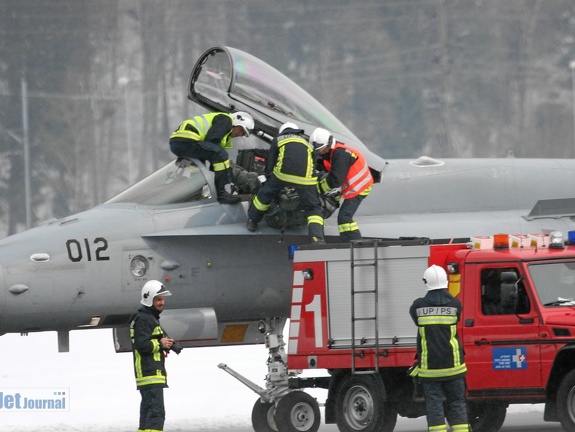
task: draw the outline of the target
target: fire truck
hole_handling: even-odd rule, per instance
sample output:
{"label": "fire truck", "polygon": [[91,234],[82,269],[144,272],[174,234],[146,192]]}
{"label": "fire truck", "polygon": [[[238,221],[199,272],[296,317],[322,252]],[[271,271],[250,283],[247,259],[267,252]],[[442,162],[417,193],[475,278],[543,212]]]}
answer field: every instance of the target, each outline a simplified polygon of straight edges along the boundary
{"label": "fire truck", "polygon": [[[409,314],[409,307],[416,298],[424,296],[427,290],[421,278],[428,265],[441,265],[448,274],[450,292],[462,302],[464,308],[457,328],[465,350],[467,394],[471,425],[475,432],[496,432],[502,427],[509,404],[545,404],[544,421],[560,422],[564,431],[575,431],[575,247],[558,232],[547,235],[495,235],[491,237],[474,237],[461,242],[439,242],[426,239],[392,240],[373,239],[341,244],[299,247],[294,253],[291,311],[287,341],[278,326],[266,328],[266,346],[269,350],[268,369],[265,388],[259,387],[223,363],[218,366],[247,385],[260,396],[252,410],[252,425],[256,432],[317,432],[321,421],[319,403],[303,389],[317,387],[327,390],[324,415],[326,424],[336,423],[341,432],[394,431],[397,416],[413,418],[425,415],[425,404],[417,382],[407,374],[415,362],[417,329]],[[300,377],[303,370],[316,370],[320,375],[309,378]]]}

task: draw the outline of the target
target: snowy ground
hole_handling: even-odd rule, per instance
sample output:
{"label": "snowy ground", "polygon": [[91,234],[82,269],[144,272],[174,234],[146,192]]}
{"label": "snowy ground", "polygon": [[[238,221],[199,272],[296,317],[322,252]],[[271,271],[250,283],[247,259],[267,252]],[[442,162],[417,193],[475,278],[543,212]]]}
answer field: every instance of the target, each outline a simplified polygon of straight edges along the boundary
{"label": "snowy ground", "polygon": [[[0,389],[29,388],[69,388],[70,411],[65,412],[10,412],[5,409],[0,411],[0,431],[27,432],[40,430],[87,431],[136,430],[140,397],[136,390],[130,353],[116,354],[113,348],[111,331],[107,330],[72,331],[70,339],[70,353],[57,353],[56,333],[31,334],[26,337],[15,335],[3,335],[0,339],[3,354],[0,359]],[[225,363],[261,386],[265,377],[267,353],[263,346],[244,346],[244,347],[185,349],[179,356],[171,353],[167,359],[169,389],[165,390],[165,402],[167,413],[166,430],[202,429],[207,430],[224,426],[237,427],[251,427],[251,409],[258,396],[232,377],[217,367],[218,363]]]}
{"label": "snowy ground", "polygon": [[[72,331],[70,339],[70,353],[57,353],[56,333],[31,334],[26,337],[7,335],[0,337],[3,354],[0,358],[0,390],[19,388],[69,388],[69,412],[12,412],[0,409],[0,431],[21,432],[51,431],[66,432],[99,432],[136,430],[140,397],[135,388],[131,353],[115,354],[113,347],[111,331],[107,330]],[[164,390],[167,415],[165,430],[171,431],[251,428],[251,411],[257,395],[216,366],[220,363],[225,363],[257,384],[264,387],[267,353],[263,346],[243,346],[215,348],[186,349],[178,356],[172,353],[167,360],[169,389]],[[542,405],[510,406],[509,413],[544,409]],[[325,390],[313,389],[308,391],[322,403],[325,399]]]}

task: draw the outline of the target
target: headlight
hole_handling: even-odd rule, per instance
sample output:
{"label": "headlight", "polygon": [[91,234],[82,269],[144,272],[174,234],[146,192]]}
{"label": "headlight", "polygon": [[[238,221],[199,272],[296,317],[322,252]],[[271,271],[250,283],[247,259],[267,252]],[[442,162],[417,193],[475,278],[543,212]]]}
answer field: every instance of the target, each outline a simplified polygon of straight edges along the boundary
{"label": "headlight", "polygon": [[149,266],[148,260],[144,257],[140,255],[136,255],[132,260],[130,266],[131,273],[136,277],[143,277],[147,273]]}

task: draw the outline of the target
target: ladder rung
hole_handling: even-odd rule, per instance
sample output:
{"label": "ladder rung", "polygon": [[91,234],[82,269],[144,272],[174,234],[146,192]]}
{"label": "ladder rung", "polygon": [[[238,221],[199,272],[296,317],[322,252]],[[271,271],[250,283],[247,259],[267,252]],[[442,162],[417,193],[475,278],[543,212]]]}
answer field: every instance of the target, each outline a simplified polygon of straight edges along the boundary
{"label": "ladder rung", "polygon": [[377,265],[377,261],[373,261],[375,262],[367,263],[353,263],[352,262],[351,267],[358,267],[371,266],[375,266]]}
{"label": "ladder rung", "polygon": [[373,294],[377,293],[377,290],[373,289],[375,290],[363,290],[355,291],[357,290],[352,291],[352,293],[353,295],[358,294]]}
{"label": "ladder rung", "polygon": [[377,317],[373,316],[375,317],[352,317],[352,321],[369,321],[369,320],[373,321],[377,320]]}

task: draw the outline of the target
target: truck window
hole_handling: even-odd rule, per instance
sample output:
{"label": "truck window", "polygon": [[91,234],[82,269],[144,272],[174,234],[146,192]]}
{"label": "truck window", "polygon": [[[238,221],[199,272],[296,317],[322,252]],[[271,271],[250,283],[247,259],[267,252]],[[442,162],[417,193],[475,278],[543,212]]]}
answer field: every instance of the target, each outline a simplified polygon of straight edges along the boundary
{"label": "truck window", "polygon": [[528,270],[534,285],[535,290],[541,303],[547,307],[564,307],[575,306],[575,262],[547,262],[539,264],[529,264]]}
{"label": "truck window", "polygon": [[530,303],[522,282],[519,278],[519,273],[516,268],[490,268],[481,270],[481,297],[482,313],[485,315],[491,315],[524,314],[530,312]]}

